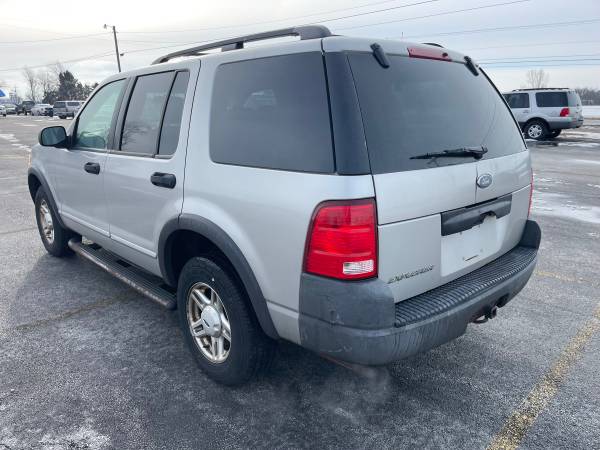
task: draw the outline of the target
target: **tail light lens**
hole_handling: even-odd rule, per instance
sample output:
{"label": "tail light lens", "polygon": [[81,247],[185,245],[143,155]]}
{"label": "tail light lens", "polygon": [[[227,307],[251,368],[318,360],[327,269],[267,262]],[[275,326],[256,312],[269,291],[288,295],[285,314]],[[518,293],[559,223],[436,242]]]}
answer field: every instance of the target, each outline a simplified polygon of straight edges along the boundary
{"label": "tail light lens", "polygon": [[326,202],[318,207],[313,216],[307,239],[307,248],[305,258],[305,271],[313,274],[347,280],[368,278],[377,275],[377,247],[376,208],[374,199]]}
{"label": "tail light lens", "polygon": [[532,199],[534,184],[533,174],[533,170],[531,170],[530,192],[529,201],[528,213],[528,217],[530,216],[532,204]]}
{"label": "tail light lens", "polygon": [[568,108],[562,108],[560,112],[560,117],[565,117],[569,116],[570,112],[570,109]]}

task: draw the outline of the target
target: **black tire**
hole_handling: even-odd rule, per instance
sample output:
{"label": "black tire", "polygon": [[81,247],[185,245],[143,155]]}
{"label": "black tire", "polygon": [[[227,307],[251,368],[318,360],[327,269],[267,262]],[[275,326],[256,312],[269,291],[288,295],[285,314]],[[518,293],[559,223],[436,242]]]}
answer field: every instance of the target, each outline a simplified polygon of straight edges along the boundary
{"label": "black tire", "polygon": [[525,127],[524,131],[526,138],[538,140],[543,140],[547,138],[548,134],[548,128],[545,122],[538,120],[534,120],[527,123]]}
{"label": "black tire", "polygon": [[[227,263],[216,258],[194,257],[187,262],[183,268],[178,282],[177,297],[179,321],[186,343],[199,367],[214,381],[227,385],[240,385],[263,372],[269,367],[274,351],[274,341],[264,334],[251,308],[249,300],[242,285],[232,268]],[[188,302],[191,308],[194,302],[191,296],[192,288],[201,283],[205,283],[217,293],[224,308],[230,325],[230,342],[226,358],[221,362],[212,362],[203,353],[200,348],[201,343],[197,343],[197,338],[193,336],[188,318]]]}
{"label": "black tire", "polygon": [[560,130],[553,130],[549,132],[548,137],[551,138],[555,138],[559,136],[561,134],[562,130],[558,129]]}
{"label": "black tire", "polygon": [[[46,193],[42,186],[37,191],[35,198],[35,213],[38,229],[42,242],[48,253],[56,257],[60,257],[68,255],[72,253],[68,245],[68,241],[76,234],[60,225]],[[40,211],[43,205],[46,206],[49,214],[52,218],[53,238],[49,239],[45,233]]]}

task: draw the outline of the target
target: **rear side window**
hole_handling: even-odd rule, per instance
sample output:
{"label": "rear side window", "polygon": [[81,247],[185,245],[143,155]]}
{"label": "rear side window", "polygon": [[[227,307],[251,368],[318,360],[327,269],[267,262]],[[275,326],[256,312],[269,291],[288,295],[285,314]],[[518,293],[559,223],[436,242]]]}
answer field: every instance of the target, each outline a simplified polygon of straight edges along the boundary
{"label": "rear side window", "polygon": [[78,102],[67,102],[67,105],[73,107],[73,106],[77,107],[75,106],[80,106],[80,103]]}
{"label": "rear side window", "polygon": [[564,107],[568,106],[567,92],[539,92],[535,94],[536,98],[536,102],[538,107]]}
{"label": "rear side window", "polygon": [[506,94],[505,97],[507,102],[510,107],[514,109],[519,108],[529,108],[530,106],[529,98],[529,94],[525,93],[517,93],[513,94]]}
{"label": "rear side window", "polygon": [[189,72],[178,72],[172,87],[167,104],[163,120],[158,151],[158,155],[172,155],[175,151],[178,144],[184,103],[189,79]]}
{"label": "rear side window", "polygon": [[214,162],[264,168],[323,173],[330,173],[334,171],[333,153],[328,100],[322,54],[316,52],[272,57],[225,64],[220,66],[216,71],[210,122],[210,154]]}
{"label": "rear side window", "polygon": [[174,72],[164,72],[138,77],[130,99],[125,118],[121,139],[121,151],[154,155],[157,146],[163,109],[173,80]]}
{"label": "rear side window", "polygon": [[350,53],[349,57],[356,84],[365,131],[372,173],[385,173],[428,168],[473,162],[474,158],[448,158],[414,159],[418,155],[470,147],[486,147],[488,151],[483,158],[487,159],[508,155],[525,150],[520,131],[504,101],[484,74],[475,76],[461,63],[412,58],[404,56],[389,55],[390,67],[386,69],[381,67],[370,53]]}
{"label": "rear side window", "polygon": [[56,102],[55,104],[54,102],[54,107],[57,108],[61,108],[65,107],[65,102]]}

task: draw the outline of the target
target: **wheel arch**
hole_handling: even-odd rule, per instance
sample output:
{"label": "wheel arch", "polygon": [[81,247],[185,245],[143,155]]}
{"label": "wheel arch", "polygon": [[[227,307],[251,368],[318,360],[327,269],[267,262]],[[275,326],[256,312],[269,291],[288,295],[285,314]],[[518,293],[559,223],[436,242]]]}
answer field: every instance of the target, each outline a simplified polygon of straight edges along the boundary
{"label": "wheel arch", "polygon": [[67,228],[63,222],[62,219],[58,213],[58,208],[54,199],[48,183],[43,175],[37,170],[33,168],[28,168],[28,187],[31,198],[35,203],[35,198],[36,194],[40,187],[42,187],[46,194],[52,210],[60,226],[66,229]]}
{"label": "wheel arch", "polygon": [[[250,266],[242,252],[228,234],[217,225],[203,217],[187,214],[183,214],[166,223],[160,234],[158,248],[158,258],[160,270],[164,280],[171,286],[176,287],[181,269],[188,260],[199,253],[218,253],[226,259],[242,284],[249,298],[255,314],[264,332],[271,338],[278,339],[279,337],[268,310],[266,300]],[[181,249],[180,258],[176,253],[179,247]],[[185,247],[181,247],[183,242],[187,243]]]}
{"label": "wheel arch", "polygon": [[550,129],[550,125],[549,125],[548,121],[541,117],[533,117],[529,119],[524,123],[523,128],[524,130],[530,123],[535,122],[541,122],[545,124],[548,129]]}

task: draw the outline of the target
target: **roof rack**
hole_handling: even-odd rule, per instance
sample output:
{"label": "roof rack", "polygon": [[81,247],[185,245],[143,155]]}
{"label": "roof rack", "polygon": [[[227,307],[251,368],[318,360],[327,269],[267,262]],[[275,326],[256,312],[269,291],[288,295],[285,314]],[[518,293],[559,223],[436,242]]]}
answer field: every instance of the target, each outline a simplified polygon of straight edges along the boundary
{"label": "roof rack", "polygon": [[514,89],[513,92],[522,91],[529,91],[548,90],[573,90],[570,88],[562,88],[558,87],[560,88],[526,88]]}
{"label": "roof rack", "polygon": [[301,40],[317,39],[327,37],[332,35],[328,28],[320,25],[310,25],[308,26],[301,26],[282,29],[247,35],[214,42],[209,44],[201,45],[170,53],[155,60],[152,64],[158,64],[166,62],[176,57],[195,56],[202,55],[201,51],[210,50],[221,48],[223,52],[244,48],[245,43],[287,36],[299,36]]}

